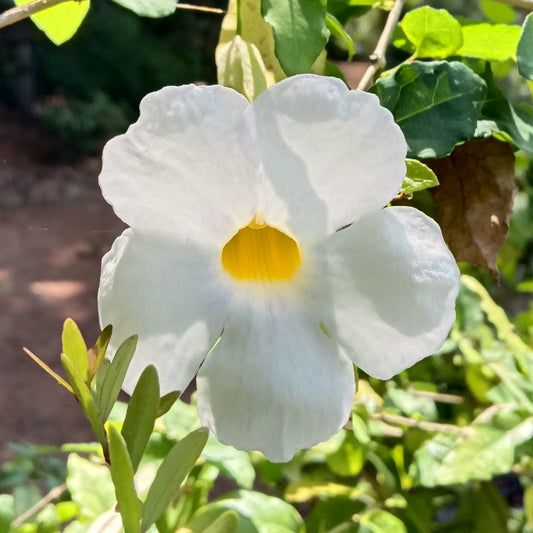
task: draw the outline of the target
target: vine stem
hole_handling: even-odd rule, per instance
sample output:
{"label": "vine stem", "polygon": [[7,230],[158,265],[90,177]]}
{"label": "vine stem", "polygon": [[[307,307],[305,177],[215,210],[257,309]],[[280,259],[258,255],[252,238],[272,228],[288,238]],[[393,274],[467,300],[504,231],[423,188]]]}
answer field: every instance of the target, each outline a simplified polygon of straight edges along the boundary
{"label": "vine stem", "polygon": [[[386,64],[385,59],[385,53],[393,32],[398,22],[405,0],[396,0],[389,14],[384,28],[374,51],[370,57],[371,64],[365,72],[356,90],[367,90],[373,83],[375,76],[384,69]],[[526,0],[516,0],[519,1],[528,1]]]}
{"label": "vine stem", "polygon": [[[67,2],[72,0],[34,0],[36,1],[9,9],[0,14],[0,28],[7,26],[31,16],[39,12],[59,4]],[[189,10],[217,14],[225,14],[225,11],[221,9],[187,4],[181,4],[179,3],[175,5],[177,9]],[[79,2],[81,0],[74,0]]]}
{"label": "vine stem", "polygon": [[497,0],[498,2],[503,3],[508,5],[526,10],[533,11],[533,0]]}

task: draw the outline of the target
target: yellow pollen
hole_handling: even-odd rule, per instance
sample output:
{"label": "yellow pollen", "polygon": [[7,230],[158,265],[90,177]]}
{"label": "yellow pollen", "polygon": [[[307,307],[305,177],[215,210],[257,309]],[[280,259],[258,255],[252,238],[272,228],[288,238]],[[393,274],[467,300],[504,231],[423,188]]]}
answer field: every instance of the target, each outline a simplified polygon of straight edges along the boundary
{"label": "yellow pollen", "polygon": [[285,280],[291,278],[298,268],[301,261],[299,246],[295,240],[283,232],[266,224],[262,214],[259,210],[249,225],[240,229],[224,246],[221,257],[223,266],[233,277],[239,280],[268,282]]}

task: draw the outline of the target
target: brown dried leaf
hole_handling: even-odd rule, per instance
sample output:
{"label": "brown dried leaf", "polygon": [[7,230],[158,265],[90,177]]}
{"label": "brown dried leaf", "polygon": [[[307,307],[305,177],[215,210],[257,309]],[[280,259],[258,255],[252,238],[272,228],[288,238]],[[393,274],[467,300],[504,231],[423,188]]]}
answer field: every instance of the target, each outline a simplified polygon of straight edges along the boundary
{"label": "brown dried leaf", "polygon": [[489,272],[493,279],[498,280],[499,275],[496,265],[497,256],[504,243],[509,227],[509,219],[511,214],[516,187],[514,181],[514,156],[511,148],[507,143],[490,138],[484,140],[469,141],[457,147],[446,158],[423,160],[438,176],[440,186],[430,190],[439,209],[438,221],[445,240],[457,261],[463,261],[484,269]]}

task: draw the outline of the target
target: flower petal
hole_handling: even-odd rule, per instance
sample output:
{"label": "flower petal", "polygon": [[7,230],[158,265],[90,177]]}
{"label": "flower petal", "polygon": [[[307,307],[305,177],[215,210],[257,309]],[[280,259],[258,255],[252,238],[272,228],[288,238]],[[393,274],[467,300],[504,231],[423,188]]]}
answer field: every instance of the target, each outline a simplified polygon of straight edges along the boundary
{"label": "flower petal", "polygon": [[166,87],[145,97],[140,104],[140,118],[125,133],[108,142],[103,152],[103,168],[99,179],[104,197],[113,207],[117,215],[130,226],[138,230],[166,233],[181,237],[183,241],[203,243],[227,239],[236,229],[249,223],[257,209],[257,173],[241,144],[240,136],[245,134],[239,124],[249,103],[237,92],[220,86],[200,87],[190,85],[179,87]]}
{"label": "flower petal", "polygon": [[355,387],[352,363],[339,349],[337,344],[323,333],[319,325],[302,309],[291,309],[280,300],[268,302],[265,298],[260,304],[256,301],[236,310],[225,325],[223,334],[219,343],[203,364],[197,376],[198,398],[198,409],[201,421],[223,442],[244,450],[260,450],[272,461],[289,461],[297,449],[308,447],[328,438],[345,424],[350,414]]}
{"label": "flower petal", "polygon": [[359,91],[349,91],[339,79],[319,76],[302,75],[289,78],[271,87],[260,96],[246,112],[250,130],[254,132],[264,178],[260,208],[267,222],[271,220],[289,229],[300,240],[312,239],[332,232],[386,205],[400,189],[405,173],[406,142],[391,113],[380,105],[375,95]]}
{"label": "flower petal", "polygon": [[356,365],[372,376],[382,379],[388,379],[434,352],[442,345],[455,319],[455,301],[459,288],[459,273],[455,260],[443,241],[439,226],[427,216],[415,209],[406,207],[393,207],[384,209],[333,235],[317,253],[324,258],[325,265],[322,275],[323,297],[332,299],[334,306],[322,305],[322,320]]}
{"label": "flower petal", "polygon": [[139,334],[137,349],[125,380],[124,390],[131,393],[141,373],[147,365],[153,364],[158,370],[162,394],[176,390],[184,390],[195,375],[202,361],[221,333],[225,316],[226,302],[224,290],[216,281],[215,262],[219,262],[218,253],[215,259],[206,251],[191,245],[177,245],[163,238],[148,237],[128,228],[114,243],[112,249],[104,256],[98,297],[100,321],[102,326],[113,324],[110,353],[114,353],[122,341],[134,334]]}

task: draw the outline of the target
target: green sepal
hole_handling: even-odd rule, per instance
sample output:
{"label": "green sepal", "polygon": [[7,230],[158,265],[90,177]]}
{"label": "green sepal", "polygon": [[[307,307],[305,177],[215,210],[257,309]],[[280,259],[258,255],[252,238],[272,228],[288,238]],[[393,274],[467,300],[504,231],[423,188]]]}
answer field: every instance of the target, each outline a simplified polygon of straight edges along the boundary
{"label": "green sepal", "polygon": [[208,428],[199,428],[175,444],[163,461],[158,470],[154,480],[149,490],[144,506],[142,522],[142,530],[146,531],[163,513],[174,497],[177,491],[199,457],[207,441],[208,435]]}
{"label": "green sepal", "polygon": [[103,424],[98,414],[98,408],[91,392],[81,377],[74,364],[65,354],[61,354],[61,361],[67,375],[69,382],[73,389],[76,397],[80,403],[85,414],[90,423],[93,430],[106,455],[107,451],[107,441],[105,435]]}
{"label": "green sepal", "polygon": [[96,396],[98,405],[98,409],[102,422],[106,421],[117,399],[123,383],[127,370],[135,351],[137,342],[137,335],[133,335],[124,341],[118,349],[104,376],[101,388],[96,390]]}
{"label": "green sepal", "polygon": [[126,443],[119,431],[113,424],[109,424],[108,429],[110,462],[111,468],[111,474],[116,494],[119,511],[121,515],[124,529],[124,533],[140,533],[140,504],[135,490],[134,479],[134,471]]}
{"label": "green sepal", "polygon": [[141,375],[128,404],[126,415],[122,429],[122,434],[128,449],[133,471],[136,471],[152,432],[157,415],[160,401],[159,396],[159,382],[157,372],[154,366],[148,365]]}

